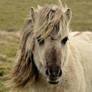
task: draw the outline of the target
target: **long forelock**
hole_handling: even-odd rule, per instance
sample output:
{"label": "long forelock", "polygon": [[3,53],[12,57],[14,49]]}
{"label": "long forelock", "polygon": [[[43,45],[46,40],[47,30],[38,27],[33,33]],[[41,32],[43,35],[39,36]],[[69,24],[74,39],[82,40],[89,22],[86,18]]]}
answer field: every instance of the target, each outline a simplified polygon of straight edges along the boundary
{"label": "long forelock", "polygon": [[56,25],[59,24],[60,20],[61,20],[64,13],[61,7],[55,7],[57,6],[53,7],[46,7],[39,9],[36,17],[35,25],[33,26],[35,26],[34,29],[39,37],[39,35],[44,39],[50,35],[50,32],[51,34],[53,30]]}

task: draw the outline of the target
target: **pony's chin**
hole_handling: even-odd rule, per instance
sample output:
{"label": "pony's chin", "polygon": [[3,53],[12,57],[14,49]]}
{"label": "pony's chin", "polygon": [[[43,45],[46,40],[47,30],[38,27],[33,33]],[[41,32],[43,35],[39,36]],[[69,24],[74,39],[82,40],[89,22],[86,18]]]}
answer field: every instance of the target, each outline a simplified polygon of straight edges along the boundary
{"label": "pony's chin", "polygon": [[54,85],[59,83],[60,81],[60,79],[58,78],[53,78],[55,79],[48,78],[47,80],[49,84],[50,84]]}

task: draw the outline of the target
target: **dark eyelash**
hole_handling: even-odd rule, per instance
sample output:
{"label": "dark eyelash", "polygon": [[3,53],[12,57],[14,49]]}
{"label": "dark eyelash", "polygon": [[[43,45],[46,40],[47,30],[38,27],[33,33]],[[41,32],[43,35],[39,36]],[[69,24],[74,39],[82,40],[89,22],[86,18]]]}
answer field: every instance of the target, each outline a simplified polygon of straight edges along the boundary
{"label": "dark eyelash", "polygon": [[41,38],[41,35],[37,37],[37,42],[38,40],[39,45],[43,45],[44,43],[44,39]]}
{"label": "dark eyelash", "polygon": [[68,39],[68,37],[65,37],[61,42],[61,43],[66,44],[66,43]]}
{"label": "dark eyelash", "polygon": [[44,39],[40,39],[42,40],[38,40],[39,45],[43,45],[44,43]]}

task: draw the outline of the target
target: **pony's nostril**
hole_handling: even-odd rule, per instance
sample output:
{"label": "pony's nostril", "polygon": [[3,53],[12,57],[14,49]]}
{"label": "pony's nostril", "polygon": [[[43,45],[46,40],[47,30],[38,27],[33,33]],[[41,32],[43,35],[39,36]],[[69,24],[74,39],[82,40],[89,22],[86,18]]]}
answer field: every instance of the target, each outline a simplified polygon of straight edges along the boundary
{"label": "pony's nostril", "polygon": [[55,71],[52,72],[48,69],[46,69],[45,73],[47,76],[55,78],[56,77],[60,77],[62,74],[62,70],[60,69],[59,68],[58,72],[53,72]]}
{"label": "pony's nostril", "polygon": [[60,69],[59,69],[58,74],[59,78],[62,74],[62,70]]}

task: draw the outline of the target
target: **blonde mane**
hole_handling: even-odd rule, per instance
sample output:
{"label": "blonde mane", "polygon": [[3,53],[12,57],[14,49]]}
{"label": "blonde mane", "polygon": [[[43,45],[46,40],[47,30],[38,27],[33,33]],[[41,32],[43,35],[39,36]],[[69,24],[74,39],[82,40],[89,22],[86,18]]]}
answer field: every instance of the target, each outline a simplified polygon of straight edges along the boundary
{"label": "blonde mane", "polygon": [[[34,33],[35,31],[39,37],[40,35],[42,39],[44,39],[49,36],[52,31],[53,31],[55,26],[61,26],[59,24],[61,20],[64,22],[65,22],[67,21],[63,21],[64,15],[63,17],[64,13],[64,8],[56,6],[51,7],[53,6],[46,6],[44,7],[43,7],[37,10],[38,11],[36,17],[35,16],[36,21],[35,19],[34,29]],[[66,25],[66,23],[61,23],[64,24]]]}
{"label": "blonde mane", "polygon": [[[24,32],[28,32],[29,30],[29,33],[31,28],[32,30],[30,31],[33,31],[33,35],[34,33],[36,37],[40,37],[42,39],[46,39],[50,34],[51,33],[52,33],[54,29],[58,26],[59,28],[60,24],[59,24],[61,20],[62,22],[63,28],[66,28],[67,22],[66,24],[66,20],[64,14],[67,9],[68,8],[64,8],[60,2],[60,5],[59,6],[55,5],[49,5],[51,6],[48,5],[44,7],[38,6],[38,8],[36,9],[34,9],[34,22],[32,22],[32,11],[31,12],[29,17],[27,21],[27,23],[23,30],[27,30]],[[32,7],[31,11],[32,9],[33,9]],[[32,29],[31,27],[32,25]]]}

